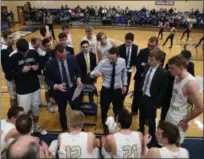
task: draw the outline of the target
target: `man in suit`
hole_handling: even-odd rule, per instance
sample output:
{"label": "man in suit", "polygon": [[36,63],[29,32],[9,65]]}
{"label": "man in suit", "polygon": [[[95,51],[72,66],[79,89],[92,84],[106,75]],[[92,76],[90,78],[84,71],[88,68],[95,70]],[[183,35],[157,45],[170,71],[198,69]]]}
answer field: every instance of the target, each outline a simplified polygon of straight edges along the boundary
{"label": "man in suit", "polygon": [[[136,73],[134,77],[135,82],[134,87],[134,96],[132,106],[132,112],[133,114],[138,113],[138,104],[140,96],[140,92],[139,89],[141,84],[142,78],[143,77],[141,77],[144,72],[144,69],[148,62],[148,60],[149,52],[155,48],[158,48],[158,39],[155,37],[150,37],[150,38],[148,42],[148,47],[140,50],[140,51],[137,57],[136,68],[137,69]],[[166,55],[163,51],[163,57],[161,63],[162,67],[164,65],[165,57]]]}
{"label": "man in suit", "polygon": [[156,139],[155,133],[156,125],[155,121],[156,117],[156,112],[157,108],[161,107],[163,104],[164,97],[166,90],[168,78],[168,74],[166,70],[161,66],[161,61],[163,57],[163,52],[156,48],[152,50],[151,50],[149,54],[148,64],[145,68],[141,85],[140,90],[142,94],[139,104],[139,109],[140,113],[139,120],[139,129],[143,134],[144,132],[144,127],[146,119],[147,119],[149,128],[149,132],[152,137],[151,141],[150,146],[154,146],[157,144]]}
{"label": "man in suit", "polygon": [[94,84],[94,80],[91,78],[90,78],[89,74],[96,66],[96,57],[95,53],[91,52],[89,52],[89,42],[87,40],[84,40],[81,42],[81,46],[82,52],[80,52],[80,53],[76,55],[76,59],[79,67],[81,71],[81,79],[82,83],[87,84]]}
{"label": "man in suit", "polygon": [[58,36],[60,43],[64,45],[65,49],[66,49],[67,55],[74,55],[74,48],[69,45],[68,47],[67,42],[67,35],[63,32],[64,33],[60,33]]}
{"label": "man in suit", "polygon": [[128,80],[127,85],[127,91],[124,95],[123,100],[124,100],[128,92],[131,78],[132,72],[136,66],[136,62],[137,56],[138,46],[134,44],[133,45],[134,38],[134,34],[132,33],[127,33],[125,37],[125,44],[123,44],[120,46],[119,47],[119,53],[120,57],[125,59],[126,63],[127,73]]}
{"label": "man in suit", "polygon": [[61,127],[63,131],[67,131],[67,123],[66,112],[67,102],[68,100],[70,104],[73,109],[78,109],[79,104],[78,100],[72,101],[72,97],[75,89],[77,85],[77,87],[81,87],[81,84],[80,71],[77,64],[75,57],[71,55],[70,56],[66,56],[66,50],[63,44],[57,44],[55,48],[55,57],[48,61],[47,66],[46,64],[44,75],[45,73],[45,81],[46,83],[50,88],[52,96],[56,102],[57,103],[60,117],[60,121]]}

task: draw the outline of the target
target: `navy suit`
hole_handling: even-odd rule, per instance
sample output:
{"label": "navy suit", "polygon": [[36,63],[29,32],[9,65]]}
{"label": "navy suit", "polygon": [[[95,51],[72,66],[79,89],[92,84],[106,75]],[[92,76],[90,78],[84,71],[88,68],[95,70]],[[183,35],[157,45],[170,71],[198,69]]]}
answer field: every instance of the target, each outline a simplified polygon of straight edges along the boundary
{"label": "navy suit", "polygon": [[72,108],[73,109],[77,109],[79,108],[79,104],[78,100],[72,101],[71,102],[73,94],[76,87],[76,78],[80,77],[80,71],[76,61],[76,58],[73,56],[71,55],[66,57],[66,59],[68,67],[70,79],[73,84],[73,87],[69,87],[66,92],[62,92],[58,90],[55,90],[54,87],[55,84],[63,84],[60,72],[60,70],[57,59],[55,58],[54,58],[49,61],[48,62],[45,68],[45,73],[44,71],[45,77],[45,81],[51,90],[51,94],[56,102],[58,106],[60,118],[60,123],[63,130],[67,130],[67,126],[66,111],[67,102],[68,100]]}
{"label": "navy suit", "polygon": [[74,55],[74,48],[69,46],[66,46],[66,50],[68,55]]}

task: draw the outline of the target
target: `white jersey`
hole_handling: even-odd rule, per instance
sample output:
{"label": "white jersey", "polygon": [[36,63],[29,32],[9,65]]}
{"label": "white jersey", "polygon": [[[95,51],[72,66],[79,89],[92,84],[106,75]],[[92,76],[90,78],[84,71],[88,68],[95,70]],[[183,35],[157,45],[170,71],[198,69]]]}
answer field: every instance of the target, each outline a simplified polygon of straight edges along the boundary
{"label": "white jersey", "polygon": [[15,125],[11,123],[7,122],[7,120],[6,119],[2,119],[1,122],[1,153],[5,148],[6,144],[4,140],[5,138],[5,137],[11,129],[15,128]]}
{"label": "white jersey", "polygon": [[[180,81],[181,82],[177,83],[176,82],[178,78],[178,77],[175,78],[172,95],[170,106],[170,107],[167,114],[165,121],[166,121],[175,125],[176,125],[181,121],[189,114],[192,109],[192,103],[191,105],[188,101],[188,97],[185,96],[182,91],[187,82],[191,80],[195,80],[195,78],[189,73],[188,72],[188,76]],[[177,127],[179,128],[180,138],[180,144],[183,143],[184,140],[186,135],[186,131],[184,131],[181,127]]]}
{"label": "white jersey", "polygon": [[171,101],[169,111],[168,110],[167,116],[171,118],[172,119],[174,124],[177,124],[182,120],[188,115],[192,108],[192,106],[188,101],[188,97],[185,96],[182,91],[188,81],[192,80],[196,80],[195,79],[189,72],[188,75],[188,76],[183,79],[178,83],[176,83],[178,77],[175,78],[173,89]]}
{"label": "white jersey", "polygon": [[67,41],[66,42],[67,46],[73,47],[72,46],[72,38],[71,34],[67,34]]}
{"label": "white jersey", "polygon": [[115,158],[140,158],[141,156],[142,149],[142,145],[139,134],[139,133],[134,131],[130,134],[123,134],[119,132],[114,134],[115,139],[116,143],[117,151],[117,155],[112,157]]}
{"label": "white jersey", "polygon": [[106,45],[103,45],[99,44],[98,46],[98,50],[100,53],[102,57],[102,59],[106,58],[108,54],[109,49],[113,47],[113,46],[110,39],[107,39],[107,41]]}
{"label": "white jersey", "polygon": [[[41,48],[39,48],[36,50],[40,56],[45,56],[46,52]],[[31,43],[30,41],[29,44],[29,49],[33,49],[35,50],[35,48],[33,48],[32,44]]]}
{"label": "white jersey", "polygon": [[96,36],[92,36],[91,40],[90,38],[89,40],[86,36],[82,38],[81,41],[82,43],[83,40],[87,40],[89,43],[89,52],[95,53],[96,55],[97,51],[97,41]]}
{"label": "white jersey", "polygon": [[173,152],[169,150],[165,147],[161,147],[163,148],[159,148],[159,150],[161,158],[189,158],[189,152],[184,148],[179,148],[179,151],[175,152]]}
{"label": "white jersey", "polygon": [[84,132],[82,132],[76,135],[72,135],[68,133],[62,133],[61,136],[61,145],[60,143],[59,148],[58,155],[59,153],[59,158],[91,158],[92,155],[88,153],[88,143],[87,145],[88,137],[88,133]]}

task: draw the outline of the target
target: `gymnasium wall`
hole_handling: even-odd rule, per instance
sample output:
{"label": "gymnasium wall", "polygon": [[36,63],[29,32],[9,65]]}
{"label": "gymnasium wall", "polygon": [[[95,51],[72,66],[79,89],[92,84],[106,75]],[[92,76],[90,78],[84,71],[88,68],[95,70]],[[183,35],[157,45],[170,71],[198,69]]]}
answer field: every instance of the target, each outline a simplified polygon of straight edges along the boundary
{"label": "gymnasium wall", "polygon": [[[61,8],[61,6],[66,4],[69,6],[67,7],[73,8],[77,6],[78,4],[82,7],[84,7],[88,5],[91,6],[91,5],[96,6],[107,6],[105,7],[114,6],[120,6],[120,8],[124,8],[127,6],[131,9],[141,9],[144,5],[146,8],[153,9],[151,8],[160,9],[161,7],[164,8],[170,8],[173,6],[161,6],[155,5],[155,0],[149,1],[101,1],[97,0],[93,1],[60,1],[48,0],[46,1],[30,1],[32,7],[36,7],[53,8]],[[193,9],[197,9],[198,8],[201,12],[203,9],[203,1],[189,1],[189,0],[186,2],[185,0],[183,1],[174,1],[175,3],[173,7],[180,11],[190,11],[193,7]],[[15,22],[18,22],[17,7],[18,6],[22,6],[24,5],[26,1],[1,1],[2,5],[1,3],[2,6],[6,6],[8,7],[8,11],[12,10],[14,14],[14,18]]]}

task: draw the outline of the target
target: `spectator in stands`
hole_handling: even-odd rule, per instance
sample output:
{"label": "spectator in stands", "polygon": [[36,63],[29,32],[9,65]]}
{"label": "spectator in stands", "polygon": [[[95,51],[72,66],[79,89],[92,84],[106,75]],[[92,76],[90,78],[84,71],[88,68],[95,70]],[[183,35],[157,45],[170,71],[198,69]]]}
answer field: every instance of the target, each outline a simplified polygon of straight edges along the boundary
{"label": "spectator in stands", "polygon": [[74,55],[74,48],[67,45],[67,33],[66,35],[64,32],[62,34],[61,32],[58,36],[60,43],[63,44],[66,49],[67,55]]}
{"label": "spectator in stands", "polygon": [[[177,126],[164,121],[163,121],[161,122],[160,122],[157,129],[157,134],[156,132],[157,139],[162,146],[162,148],[153,147],[142,157],[145,158],[185,158],[190,158],[190,156],[188,150],[179,146],[179,141],[180,137],[178,128]],[[144,137],[144,142],[145,144],[149,142],[151,139],[152,138],[148,135]]]}
{"label": "spectator in stands", "polygon": [[[95,53],[96,55],[97,51],[97,40],[95,35],[93,35],[94,29],[92,26],[86,26],[85,29],[86,36],[84,36],[81,40],[81,42],[85,40],[87,40],[89,43],[89,51]],[[80,45],[80,49],[81,51],[81,47]]]}
{"label": "spectator in stands", "polygon": [[1,44],[1,63],[2,69],[5,75],[5,78],[7,87],[10,97],[10,106],[17,106],[17,100],[15,88],[15,84],[13,80],[13,78],[9,78],[8,72],[9,66],[9,57],[10,55],[13,51],[14,38],[11,31],[10,30],[6,30],[8,31],[3,32],[3,36],[4,42],[5,43]]}
{"label": "spectator in stands", "polygon": [[99,43],[97,48],[98,60],[99,61],[100,61],[107,57],[109,49],[113,47],[116,47],[117,46],[115,42],[112,40],[107,38],[106,34],[103,32],[99,32],[96,36],[97,40]]}
{"label": "spectator in stands", "polygon": [[[83,132],[82,129],[84,125],[84,122],[85,118],[83,113],[82,112],[73,110],[69,116],[67,120],[67,125],[70,131],[68,132],[61,133],[58,137],[58,144],[59,148],[58,152],[59,158],[67,158],[65,157],[72,158],[74,157],[79,158],[98,158],[99,156],[99,149],[96,147],[99,147],[99,142],[95,137],[95,135],[91,132]],[[77,149],[77,150],[74,156],[72,153],[73,149]]]}
{"label": "spectator in stands", "polygon": [[72,46],[72,37],[70,33],[69,34],[70,26],[66,24],[65,24],[63,25],[62,26],[62,32],[66,34],[67,36],[67,41],[66,42],[68,46]]}

